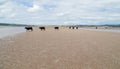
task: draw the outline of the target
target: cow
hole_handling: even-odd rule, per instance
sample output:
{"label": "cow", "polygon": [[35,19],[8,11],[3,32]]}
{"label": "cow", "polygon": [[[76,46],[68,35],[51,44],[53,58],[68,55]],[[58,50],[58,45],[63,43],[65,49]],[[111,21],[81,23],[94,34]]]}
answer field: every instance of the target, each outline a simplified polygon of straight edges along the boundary
{"label": "cow", "polygon": [[59,27],[54,27],[55,30],[59,30]]}
{"label": "cow", "polygon": [[74,26],[71,28],[74,29]]}
{"label": "cow", "polygon": [[33,31],[33,28],[31,26],[27,26],[26,28],[25,26],[26,31],[30,31],[28,30]]}
{"label": "cow", "polygon": [[95,28],[98,29],[98,27]]}
{"label": "cow", "polygon": [[71,26],[68,28],[71,29]]}
{"label": "cow", "polygon": [[42,30],[40,31],[44,30],[45,32],[45,27],[40,27],[38,28]]}
{"label": "cow", "polygon": [[78,29],[78,27],[75,28]]}

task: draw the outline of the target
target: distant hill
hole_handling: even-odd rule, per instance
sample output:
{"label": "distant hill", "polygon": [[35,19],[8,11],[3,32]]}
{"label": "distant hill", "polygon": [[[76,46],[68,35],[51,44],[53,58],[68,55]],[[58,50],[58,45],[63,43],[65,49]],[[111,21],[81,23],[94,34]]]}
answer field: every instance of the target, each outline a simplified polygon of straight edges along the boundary
{"label": "distant hill", "polygon": [[[120,24],[105,24],[101,25],[59,25],[62,26],[88,26],[90,27],[95,26],[105,26],[116,27],[120,27]],[[14,24],[10,23],[12,24],[8,23],[0,23],[0,26],[42,26],[40,25],[32,25],[20,24]],[[41,25],[44,26],[60,26],[58,25]]]}
{"label": "distant hill", "polygon": [[4,23],[0,23],[0,26],[27,26],[29,25],[21,24],[14,24]]}
{"label": "distant hill", "polygon": [[95,26],[105,26],[116,27],[120,27],[120,24],[106,24],[102,25],[73,25],[76,26],[90,26],[88,27],[92,26],[90,27]]}
{"label": "distant hill", "polygon": [[116,27],[120,27],[120,24],[106,24],[101,26],[107,26]]}

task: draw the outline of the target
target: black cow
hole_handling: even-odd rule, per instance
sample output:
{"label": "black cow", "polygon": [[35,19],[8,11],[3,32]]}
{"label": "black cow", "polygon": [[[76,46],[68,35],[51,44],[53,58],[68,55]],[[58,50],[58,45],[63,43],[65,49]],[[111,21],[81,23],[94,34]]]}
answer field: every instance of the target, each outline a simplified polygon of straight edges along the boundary
{"label": "black cow", "polygon": [[78,29],[78,27],[75,28]]}
{"label": "black cow", "polygon": [[40,27],[38,28],[42,30],[40,31],[44,30],[45,32],[45,27]]}
{"label": "black cow", "polygon": [[59,27],[54,27],[54,29],[59,30]]}
{"label": "black cow", "polygon": [[74,29],[74,26],[71,28]]}
{"label": "black cow", "polygon": [[30,31],[28,30],[33,31],[33,28],[31,26],[27,26],[26,28],[25,26],[26,31]]}
{"label": "black cow", "polygon": [[71,29],[71,26],[68,28]]}
{"label": "black cow", "polygon": [[95,28],[98,29],[98,27]]}

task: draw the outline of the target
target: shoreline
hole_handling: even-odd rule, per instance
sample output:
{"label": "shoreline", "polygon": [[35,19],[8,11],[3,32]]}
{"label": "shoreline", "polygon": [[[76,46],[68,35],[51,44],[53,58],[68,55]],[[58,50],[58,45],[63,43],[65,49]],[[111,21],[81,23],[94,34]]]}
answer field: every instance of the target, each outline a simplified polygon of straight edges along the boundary
{"label": "shoreline", "polygon": [[4,28],[0,28],[0,34],[1,32],[0,37],[1,39],[9,36],[13,36],[18,34],[21,33],[25,32],[25,30],[22,26],[21,28],[19,27],[8,27],[6,28],[5,26]]}
{"label": "shoreline", "polygon": [[86,30],[95,31],[106,32],[119,33],[120,33],[120,29],[96,29],[84,28],[79,28],[79,30]]}
{"label": "shoreline", "polygon": [[[20,33],[26,32],[27,31],[23,28],[25,27],[16,27],[18,26],[14,27],[9,26],[7,27],[5,26],[0,28],[0,34],[1,32],[0,37],[1,39],[5,37],[12,36],[13,36]],[[115,29],[117,28],[110,28],[106,29],[102,28],[96,29],[93,27],[79,27],[78,31],[79,30],[85,30],[94,31],[107,32],[116,33],[120,33],[120,28]],[[62,28],[66,29],[70,30],[68,28],[62,27],[60,28],[64,29]],[[35,29],[39,27],[32,27],[36,30],[32,30],[34,31],[37,30]],[[48,27],[47,26],[48,30],[54,27]],[[71,30],[72,30],[72,29],[71,28]]]}

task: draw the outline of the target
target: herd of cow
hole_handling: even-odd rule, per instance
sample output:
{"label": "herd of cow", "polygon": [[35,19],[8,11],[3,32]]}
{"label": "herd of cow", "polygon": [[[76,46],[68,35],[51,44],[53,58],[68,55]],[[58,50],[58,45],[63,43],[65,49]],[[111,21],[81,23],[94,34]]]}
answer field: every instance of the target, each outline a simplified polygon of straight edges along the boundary
{"label": "herd of cow", "polygon": [[[25,27],[26,31],[33,31],[33,27],[30,26],[26,26],[28,27]],[[41,30],[45,31],[46,28],[44,27],[39,27],[40,30],[43,31]],[[59,27],[54,27],[54,29],[59,30]]]}
{"label": "herd of cow", "polygon": [[[25,27],[26,31],[33,31],[33,27],[29,26]],[[69,29],[78,29],[78,27],[72,26],[70,26]],[[41,30],[45,31],[46,28],[44,27],[39,27],[40,30],[43,31]],[[59,27],[54,27],[55,30],[59,30]]]}

